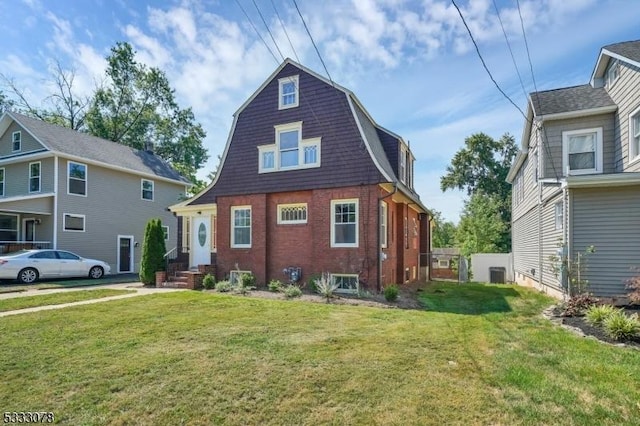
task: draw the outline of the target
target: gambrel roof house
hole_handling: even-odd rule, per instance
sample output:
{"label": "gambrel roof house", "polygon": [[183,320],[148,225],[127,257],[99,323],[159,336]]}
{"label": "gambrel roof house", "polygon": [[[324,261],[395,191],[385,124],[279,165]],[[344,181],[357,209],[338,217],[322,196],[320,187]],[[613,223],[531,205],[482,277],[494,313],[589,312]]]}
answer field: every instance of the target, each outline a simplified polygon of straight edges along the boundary
{"label": "gambrel roof house", "polygon": [[262,285],[272,279],[290,280],[292,270],[304,281],[323,272],[329,272],[343,291],[354,291],[359,288],[378,289],[387,284],[403,282],[426,275],[426,269],[420,270],[419,252],[427,249],[429,239],[428,212],[413,187],[414,156],[403,138],[377,124],[351,91],[290,60],[285,60],[237,111],[217,175],[209,187],[191,199],[170,207],[183,221],[181,246],[190,266],[216,264],[219,279],[234,274],[235,267],[252,272]]}
{"label": "gambrel roof house", "polygon": [[507,178],[512,184],[512,234],[516,282],[537,287],[561,298],[578,290],[567,273],[555,273],[552,258],[567,256],[570,260],[593,244],[597,252],[589,255],[582,278],[589,283],[587,290],[598,296],[617,298],[626,295],[625,281],[636,273],[633,268],[640,266],[640,228],[636,225],[640,212],[640,81],[640,40],[606,45],[600,50],[589,84],[538,92],[530,95],[521,148]]}
{"label": "gambrel roof house", "polygon": [[151,218],[161,218],[167,232],[167,238],[176,239],[177,220],[166,208],[184,197],[190,184],[164,161],[149,151],[142,151],[76,131],[47,123],[19,113],[8,111],[0,119],[0,246],[4,252],[21,247],[47,247],[74,251],[82,256],[100,259],[110,263],[113,272],[138,272],[141,244],[146,223]]}

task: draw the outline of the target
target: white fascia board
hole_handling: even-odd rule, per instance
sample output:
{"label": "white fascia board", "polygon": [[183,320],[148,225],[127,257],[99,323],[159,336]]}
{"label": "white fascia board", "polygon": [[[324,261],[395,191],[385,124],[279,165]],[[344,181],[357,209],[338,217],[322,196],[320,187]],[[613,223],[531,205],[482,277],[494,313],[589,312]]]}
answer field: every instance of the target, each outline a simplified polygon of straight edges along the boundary
{"label": "white fascia board", "polygon": [[590,83],[593,88],[597,78],[602,78],[606,70],[608,64],[609,58],[617,59],[621,61],[632,65],[636,67],[640,68],[640,62],[638,62],[626,57],[610,51],[606,49],[601,49],[599,56],[591,76]]}

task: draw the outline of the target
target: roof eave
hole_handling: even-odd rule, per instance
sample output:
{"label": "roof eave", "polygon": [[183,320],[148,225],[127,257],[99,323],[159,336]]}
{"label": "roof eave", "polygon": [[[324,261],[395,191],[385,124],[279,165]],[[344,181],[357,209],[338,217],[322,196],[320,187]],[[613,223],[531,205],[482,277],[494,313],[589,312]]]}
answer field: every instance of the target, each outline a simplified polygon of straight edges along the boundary
{"label": "roof eave", "polygon": [[591,76],[590,83],[592,87],[595,87],[596,79],[604,77],[608,63],[609,59],[612,58],[622,61],[640,68],[640,62],[636,61],[624,56],[606,49],[602,48],[595,66]]}
{"label": "roof eave", "polygon": [[622,173],[607,174],[593,175],[569,176],[565,180],[567,188],[591,188],[604,187],[621,186],[640,185],[640,173],[636,172],[626,172]]}
{"label": "roof eave", "polygon": [[618,108],[618,106],[614,104],[615,105],[610,105],[599,107],[580,110],[576,110],[557,113],[550,114],[546,114],[539,117],[542,122],[558,120],[597,115],[615,112]]}

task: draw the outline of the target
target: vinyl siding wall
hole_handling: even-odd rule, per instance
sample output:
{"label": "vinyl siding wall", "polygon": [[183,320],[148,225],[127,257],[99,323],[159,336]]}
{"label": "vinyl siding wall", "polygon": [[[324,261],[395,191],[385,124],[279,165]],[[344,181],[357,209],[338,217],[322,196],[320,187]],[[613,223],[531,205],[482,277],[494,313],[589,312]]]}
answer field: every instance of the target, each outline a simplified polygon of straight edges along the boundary
{"label": "vinyl siding wall", "polygon": [[[117,273],[117,235],[132,235],[139,244],[134,251],[134,271],[138,273],[145,226],[149,219],[158,218],[162,219],[162,224],[169,227],[169,238],[166,242],[167,251],[175,246],[177,237],[177,220],[172,213],[167,211],[167,207],[179,201],[179,196],[185,192],[183,185],[154,180],[154,200],[150,201],[141,199],[141,177],[133,174],[123,173],[92,165],[87,165],[87,197],[67,194],[67,160],[60,157],[59,162],[57,244],[58,248],[71,250],[82,256],[104,260],[110,264],[113,273]],[[72,232],[63,230],[63,213],[85,215],[85,232]]]}
{"label": "vinyl siding wall", "polygon": [[565,170],[563,170],[562,132],[576,130],[596,128],[603,128],[603,174],[615,172],[614,158],[616,149],[615,144],[615,113],[610,113],[593,116],[574,118],[571,119],[548,121],[544,123],[545,131],[542,131],[542,137],[544,137],[548,147],[544,147],[545,155],[545,160],[542,168],[544,173],[543,178],[556,178],[565,176]]}
{"label": "vinyl siding wall", "polygon": [[640,68],[619,61],[619,76],[615,83],[607,90],[610,96],[618,106],[618,109],[615,122],[615,137],[617,142],[615,152],[615,172],[626,171],[640,172],[640,164],[639,160],[629,165],[629,114],[640,107]]}
{"label": "vinyl siding wall", "polygon": [[571,256],[583,251],[592,244],[597,251],[588,257],[587,275],[591,290],[596,296],[611,297],[625,295],[624,281],[634,275],[633,268],[640,267],[640,228],[638,220],[640,216],[640,186],[614,188],[572,189],[570,193],[570,203],[573,221],[570,235],[571,247]]}
{"label": "vinyl siding wall", "polygon": [[[45,147],[35,140],[31,135],[15,122],[13,122],[8,128],[3,135],[0,135],[0,157],[19,155],[32,152],[45,150]],[[17,131],[21,131],[21,150],[17,152],[12,152],[12,134]]]}
{"label": "vinyl siding wall", "polygon": [[[542,266],[542,282],[544,285],[560,291],[562,287],[561,282],[561,277],[556,275],[552,268],[552,263],[549,258],[557,255],[563,240],[563,231],[567,228],[566,211],[566,205],[563,201],[563,193],[556,188],[552,195],[541,208],[542,218],[542,227],[540,237],[542,244],[541,248]],[[562,203],[563,213],[563,228],[556,230],[555,215],[555,209],[556,203]]]}
{"label": "vinyl siding wall", "polygon": [[[25,196],[37,194],[29,192],[29,183],[30,163],[33,161],[26,161],[24,162],[8,164],[2,166],[5,170],[5,197]],[[41,162],[40,173],[41,188],[40,193],[52,193],[54,190],[54,158],[45,158],[34,162]]]}

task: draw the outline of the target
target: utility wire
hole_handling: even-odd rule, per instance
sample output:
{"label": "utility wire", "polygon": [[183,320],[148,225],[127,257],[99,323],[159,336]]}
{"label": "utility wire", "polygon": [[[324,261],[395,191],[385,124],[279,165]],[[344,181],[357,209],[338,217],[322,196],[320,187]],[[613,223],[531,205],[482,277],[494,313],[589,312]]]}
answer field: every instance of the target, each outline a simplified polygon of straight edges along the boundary
{"label": "utility wire", "polygon": [[[525,28],[521,11],[519,0],[516,0],[521,26],[524,41],[532,79],[534,86],[534,94],[536,98],[537,103],[540,109],[540,117],[543,118],[542,107],[540,100],[536,82],[531,59],[530,52],[528,45]],[[543,131],[542,140],[542,144],[545,149],[546,153],[549,157],[551,164],[556,180],[559,179],[559,175],[556,169],[555,164],[554,158],[551,154],[550,149],[548,143],[548,139],[546,125],[545,127],[543,123],[542,127]]]}
{"label": "utility wire", "polygon": [[505,98],[519,111],[526,121],[529,121],[526,115],[522,110],[502,89],[494,78],[487,66],[481,54],[478,46],[468,25],[460,9],[454,0],[450,0],[458,12],[467,31],[475,47],[476,52],[485,70],[496,87]]}
{"label": "utility wire", "polygon": [[496,0],[493,0],[493,4],[504,36],[513,63],[525,98],[527,98],[527,93],[520,73],[513,52],[512,48],[510,43],[502,20],[500,14],[499,10],[497,6]]}
{"label": "utility wire", "polygon": [[275,46],[283,61],[284,61],[285,58],[280,49],[270,29],[255,0],[252,0],[255,7],[259,15],[267,30],[267,31],[271,38]]}
{"label": "utility wire", "polygon": [[255,26],[246,11],[240,3],[239,0],[235,0],[236,3],[242,11],[245,16],[256,33],[267,49],[274,59],[279,66],[280,62],[276,56],[268,45]]}
{"label": "utility wire", "polygon": [[324,61],[311,34],[297,4],[296,0],[292,0],[298,13],[301,19],[305,29],[310,39],[319,58],[328,77],[333,86],[335,87],[335,84],[332,79]]}
{"label": "utility wire", "polygon": [[301,63],[299,58],[287,31],[283,21],[280,16],[275,5],[274,0],[270,0],[273,7],[275,13],[280,23],[288,41],[291,48],[298,63]]}

